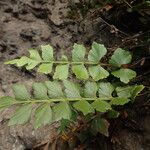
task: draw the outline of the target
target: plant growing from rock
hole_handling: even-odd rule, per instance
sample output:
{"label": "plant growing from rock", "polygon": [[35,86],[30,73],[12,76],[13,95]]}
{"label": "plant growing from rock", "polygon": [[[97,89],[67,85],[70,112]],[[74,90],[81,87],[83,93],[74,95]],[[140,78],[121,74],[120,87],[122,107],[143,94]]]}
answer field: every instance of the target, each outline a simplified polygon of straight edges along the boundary
{"label": "plant growing from rock", "polygon": [[[128,82],[136,77],[136,72],[128,68],[132,58],[131,52],[119,48],[115,51],[108,62],[109,63],[102,63],[101,60],[107,54],[107,50],[104,45],[93,42],[91,50],[87,52],[86,48],[82,45],[78,44],[74,44],[72,52],[72,59],[68,59],[64,54],[60,60],[56,60],[53,55],[54,49],[49,45],[41,46],[41,52],[34,49],[29,50],[30,56],[22,56],[21,58],[7,61],[6,64],[16,65],[18,67],[24,67],[28,70],[36,68],[39,73],[50,74],[54,77],[52,81],[46,81],[43,83],[38,82],[32,84],[32,88],[29,92],[25,85],[19,84],[15,84],[12,88],[14,93],[14,97],[6,96],[0,98],[0,109],[5,109],[15,105],[17,109],[10,119],[8,125],[26,124],[30,119],[32,113],[34,117],[34,127],[36,129],[43,125],[49,124],[60,121],[60,130],[63,131],[70,124],[74,124],[76,120],[80,116],[88,117],[90,129],[95,132],[99,132],[104,135],[108,136],[109,121],[105,118],[115,118],[119,116],[119,112],[115,110],[120,105],[122,106],[130,102],[134,102],[134,100],[138,94],[138,93],[142,91],[144,87],[143,85],[129,85]],[[78,80],[72,81],[68,78],[74,73]]]}

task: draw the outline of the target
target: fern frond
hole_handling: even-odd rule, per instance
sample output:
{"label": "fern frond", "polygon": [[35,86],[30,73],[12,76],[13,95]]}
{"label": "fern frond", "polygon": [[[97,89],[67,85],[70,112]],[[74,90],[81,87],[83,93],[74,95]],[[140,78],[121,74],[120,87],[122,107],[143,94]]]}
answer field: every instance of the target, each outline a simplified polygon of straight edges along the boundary
{"label": "fern frond", "polygon": [[[38,51],[33,49],[29,51],[30,55],[29,57],[23,56],[19,59],[16,59],[8,61],[4,64],[14,64],[18,66],[18,67],[22,67],[25,66],[27,70],[29,70],[33,69],[37,66],[38,67],[37,71],[41,73],[48,74],[54,72],[53,77],[53,79],[65,80],[68,78],[69,74],[69,67],[76,76],[76,78],[83,80],[88,80],[90,76],[94,81],[98,81],[105,78],[109,77],[110,73],[108,72],[112,72],[111,74],[120,79],[122,82],[127,83],[136,76],[136,74],[133,70],[129,69],[126,69],[122,68],[122,65],[129,64],[132,58],[131,53],[120,48],[117,49],[112,56],[108,64],[104,63],[101,62],[101,59],[107,54],[107,50],[104,45],[93,42],[91,49],[88,53],[87,59],[86,57],[86,53],[87,53],[86,49],[84,45],[78,44],[74,44],[72,52],[72,59],[68,60],[67,56],[61,56],[63,57],[59,60],[55,60],[53,55],[54,51],[54,49],[49,45],[41,46],[41,52],[42,50],[41,56]],[[123,75],[128,74],[125,76]],[[53,67],[56,66],[56,68]]]}
{"label": "fern frond", "polygon": [[[33,106],[37,105],[36,106],[36,110],[33,112],[35,117],[34,123],[35,129],[43,125],[64,119],[70,120],[72,115],[72,111],[76,111],[84,113],[82,115],[92,114],[96,111],[103,113],[107,113],[108,111],[113,110],[113,107],[117,105],[123,105],[134,99],[138,94],[144,87],[140,85],[124,87],[114,87],[111,83],[107,82],[101,82],[98,84],[95,82],[87,81],[84,87],[71,81],[66,80],[62,83],[54,81],[47,81],[43,83],[34,83],[32,87],[32,95],[27,89],[24,85],[16,84],[13,86],[14,98],[8,97],[4,97],[0,98],[0,109],[4,109],[9,107],[13,105],[19,105],[19,109],[17,109],[15,113],[9,122],[9,125],[24,124],[29,121],[31,114]],[[115,98],[113,95],[114,92],[117,92],[117,96]],[[130,90],[130,94],[128,94],[128,90]]]}
{"label": "fern frond", "polygon": [[[91,123],[91,128],[98,130],[101,133],[108,136],[108,130],[109,124],[106,119],[101,118],[101,115],[105,113],[111,118],[115,118],[119,116],[119,112],[115,111],[114,108],[119,105],[124,105],[130,102],[133,102],[137,95],[142,91],[144,87],[143,85],[124,86],[119,86],[109,83],[111,82],[98,81],[106,78],[110,76],[110,74],[117,78],[122,82],[126,84],[131,80],[136,77],[136,72],[128,68],[124,68],[124,64],[126,67],[131,61],[132,58],[131,53],[120,48],[119,48],[114,52],[110,59],[108,64],[106,63],[102,63],[101,60],[107,53],[107,50],[104,45],[93,42],[91,49],[88,53],[86,59],[86,48],[82,45],[78,44],[74,44],[72,52],[72,60],[68,59],[64,54],[60,60],[54,60],[54,52],[53,47],[49,45],[41,46],[41,55],[37,50],[33,49],[29,50],[30,56],[23,56],[19,59],[15,59],[10,61],[7,61],[6,64],[14,64],[20,67],[26,66],[27,71],[38,67],[37,71],[42,73],[47,74],[54,72],[53,77],[54,81],[46,81],[43,83],[35,83],[32,85],[32,89],[30,92],[23,84],[15,84],[13,87],[14,97],[10,97],[6,96],[0,98],[0,109],[4,109],[15,105],[19,107],[9,121],[9,125],[24,124],[28,122],[32,113],[34,114],[34,127],[38,128],[43,125],[50,124],[56,121],[60,121],[64,123],[64,124],[68,124],[68,121],[72,121],[73,116],[74,112],[81,114],[85,116],[89,114],[100,114],[99,119],[96,115]],[[70,71],[71,68],[73,74],[75,74],[77,78],[83,80],[87,80],[83,86],[77,83],[66,80],[68,78]],[[56,81],[56,79],[63,80],[62,82]],[[32,110],[36,107],[35,111]]]}

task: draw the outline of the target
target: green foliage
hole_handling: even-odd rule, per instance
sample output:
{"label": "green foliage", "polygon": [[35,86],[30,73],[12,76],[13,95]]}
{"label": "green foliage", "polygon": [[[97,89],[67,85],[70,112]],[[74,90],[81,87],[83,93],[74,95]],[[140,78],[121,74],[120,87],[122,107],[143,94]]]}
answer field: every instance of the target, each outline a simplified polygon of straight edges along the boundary
{"label": "green foliage", "polygon": [[131,54],[129,54],[131,53],[120,48],[118,48],[114,53],[109,62],[111,64],[117,67],[121,67],[121,65],[128,64],[131,62],[132,58]]}
{"label": "green foliage", "polygon": [[[40,56],[39,52],[35,50],[29,50],[30,54],[29,58],[25,56],[21,57],[20,59],[16,59],[9,61],[6,62],[6,64],[14,64],[18,66],[18,67],[22,67],[24,66],[29,70],[34,69],[37,65],[38,69],[37,71],[41,73],[48,74],[54,72],[53,77],[53,79],[65,80],[68,78],[69,74],[69,68],[71,67],[72,72],[77,76],[75,77],[81,80],[88,80],[90,76],[94,81],[98,81],[106,78],[109,77],[110,73],[109,74],[108,68],[112,67],[114,69],[112,70],[109,69],[113,75],[121,80],[122,82],[127,83],[136,76],[136,73],[130,69],[125,69],[124,70],[123,65],[129,64],[131,61],[132,57],[129,51],[126,51],[120,48],[117,49],[114,53],[109,61],[109,64],[102,63],[100,62],[102,58],[106,55],[107,51],[107,50],[104,45],[93,42],[91,49],[88,53],[88,58],[84,57],[86,56],[86,48],[82,45],[78,44],[74,44],[72,52],[72,60],[68,60],[66,56],[64,54],[61,59],[62,60],[55,60],[53,54],[53,50],[52,46],[49,45],[41,46],[42,53],[41,55],[43,56]],[[54,68],[53,64],[55,64],[56,68],[52,69]],[[117,69],[120,68],[120,70]]]}
{"label": "green foliage", "polygon": [[111,83],[107,82],[108,83],[104,82],[101,82],[99,85],[99,91],[98,91],[99,93],[99,97],[104,98],[108,98],[109,101],[109,98],[112,98],[112,93],[114,90],[114,88]]}
{"label": "green foliage", "polygon": [[109,118],[117,118],[119,116],[119,112],[116,111],[112,109],[112,110],[109,111],[107,115],[108,115]]}
{"label": "green foliage", "polygon": [[59,82],[55,81],[51,82],[53,81],[46,81],[45,84],[47,88],[49,97],[52,98],[60,98],[64,96],[61,86]]}
{"label": "green foliage", "polygon": [[130,69],[119,69],[121,70],[113,71],[112,74],[113,75],[118,78],[120,78],[120,81],[124,82],[122,83],[127,83],[132,79],[136,77],[136,72]]}
{"label": "green foliage", "polygon": [[16,100],[14,98],[7,96],[5,97],[1,97],[0,100],[0,109],[4,109],[15,104]]}
{"label": "green foliage", "polygon": [[93,42],[92,46],[92,50],[90,50],[88,57],[88,59],[89,61],[98,63],[101,59],[107,52],[107,50],[104,45],[96,43],[97,42]]}
{"label": "green foliage", "polygon": [[101,79],[107,78],[109,76],[109,72],[99,65],[97,65],[95,66],[89,67],[89,72],[92,78],[96,81],[100,80]]}
{"label": "green foliage", "polygon": [[85,115],[89,114],[90,113],[94,113],[94,109],[90,104],[90,103],[85,100],[80,100],[82,101],[79,101],[75,103],[73,104],[75,105],[73,105],[76,110],[80,111]]}
{"label": "green foliage", "polygon": [[110,101],[111,105],[124,105],[130,101],[130,99],[124,98],[120,97],[122,98],[116,97],[118,98],[114,98],[111,102]]}
{"label": "green foliage", "polygon": [[111,109],[111,106],[108,102],[101,100],[102,101],[96,100],[92,103],[92,105],[97,111],[102,112],[108,112],[106,111]]}
{"label": "green foliage", "polygon": [[144,89],[144,86],[142,85],[134,85],[136,86],[131,86],[121,87],[117,87],[116,90],[118,97],[127,98],[129,98],[130,97],[133,101],[137,95]]}
{"label": "green foliage", "polygon": [[[118,87],[114,88],[110,83],[101,82],[98,86],[96,82],[91,82],[87,81],[84,88],[81,90],[81,85],[79,85],[74,82],[64,80],[63,85],[58,82],[54,81],[47,81],[44,83],[34,83],[31,91],[33,91],[33,95],[30,94],[25,87],[18,84],[14,85],[15,89],[21,89],[22,97],[18,96],[18,91],[14,90],[15,98],[5,97],[0,98],[0,107],[1,109],[9,107],[15,105],[20,106],[12,117],[9,122],[9,125],[21,124],[25,124],[30,118],[32,109],[36,104],[37,106],[35,112],[33,112],[35,117],[35,121],[34,125],[36,129],[43,124],[51,123],[55,121],[60,121],[61,119],[65,119],[70,120],[72,115],[73,110],[76,111],[81,112],[85,115],[90,114],[94,114],[97,110],[97,112],[106,113],[113,109],[114,105],[123,105],[127,103],[133,99],[144,87],[139,85],[135,86],[130,86],[130,90],[131,94],[127,94],[127,98],[125,92],[127,92],[128,87]],[[111,93],[117,91],[117,97],[113,97]]]}
{"label": "green foliage", "polygon": [[106,136],[109,136],[109,130],[108,132],[109,125],[108,121],[102,118],[98,117],[96,118],[92,121],[91,128],[95,134],[96,133],[98,132]]}
{"label": "green foliage", "polygon": [[25,86],[21,84],[15,84],[15,86],[14,84],[12,88],[15,95],[15,98],[18,99],[22,100],[26,99],[30,99],[30,96]]}
{"label": "green foliage", "polygon": [[46,104],[41,105],[36,109],[35,114],[35,129],[36,129],[42,125],[47,125],[45,124],[51,123],[52,119],[52,111],[49,104],[46,103]]}
{"label": "green foliage", "polygon": [[88,73],[84,65],[74,65],[72,68],[73,73],[75,74],[78,79],[82,79],[87,80],[89,77]]}
{"label": "green foliage", "polygon": [[63,102],[57,103],[53,108],[53,121],[58,121],[62,119],[68,119],[68,121],[71,117],[71,113],[72,115],[71,110],[71,109],[68,103],[69,102],[64,101]]}
{"label": "green foliage", "polygon": [[23,124],[27,123],[30,118],[32,109],[32,105],[30,104],[25,104],[21,106],[20,105],[19,109],[17,109],[15,113],[11,118],[9,121],[8,125],[10,126],[13,125],[19,124]]}
{"label": "green foliage", "polygon": [[98,86],[97,86],[96,82],[91,82],[89,81],[85,83],[84,96],[87,97],[91,97],[95,98],[96,96]]}
{"label": "green foliage", "polygon": [[[131,62],[131,53],[120,48],[118,48],[110,58],[109,64],[103,63],[100,62],[107,53],[107,49],[103,45],[93,42],[92,46],[87,55],[86,48],[82,45],[78,44],[74,44],[72,54],[72,60],[68,60],[66,56],[62,56],[61,60],[55,60],[53,54],[53,48],[49,45],[41,46],[42,54],[41,52],[41,56],[38,51],[34,50],[29,50],[30,56],[28,57],[24,56],[19,59],[16,59],[6,62],[6,64],[14,64],[20,67],[25,66],[29,70],[38,67],[38,72],[46,74],[54,72],[53,77],[54,81],[46,81],[43,83],[33,83],[32,88],[30,91],[22,84],[17,84],[13,85],[14,98],[6,96],[0,98],[0,109],[4,109],[10,107],[14,105],[18,106],[17,110],[9,121],[9,125],[21,124],[25,124],[29,121],[32,113],[34,117],[34,124],[35,130],[43,125],[50,124],[56,121],[60,121],[61,124],[60,127],[61,132],[68,126],[69,122],[73,120],[75,114],[86,116],[93,115],[92,119],[91,128],[93,132],[99,132],[107,136],[108,136],[108,130],[109,124],[107,120],[102,117],[104,113],[111,118],[115,118],[119,116],[119,113],[115,109],[117,106],[124,105],[130,102],[133,102],[137,95],[143,90],[144,86],[142,85],[132,85],[134,86],[125,85],[136,76],[136,72],[128,68],[123,68],[123,66]],[[69,73],[69,67],[77,78],[85,82],[79,83],[67,80]],[[120,79],[120,83],[114,86],[115,77]],[[58,79],[62,80],[64,81],[55,81]],[[106,80],[109,76],[109,82]],[[55,65],[57,67],[53,69]]]}

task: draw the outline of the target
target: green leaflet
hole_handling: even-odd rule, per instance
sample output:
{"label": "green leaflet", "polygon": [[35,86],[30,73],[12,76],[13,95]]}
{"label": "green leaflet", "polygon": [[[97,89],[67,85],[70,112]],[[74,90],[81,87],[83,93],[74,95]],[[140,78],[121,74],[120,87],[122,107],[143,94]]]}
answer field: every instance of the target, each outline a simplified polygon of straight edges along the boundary
{"label": "green leaflet", "polygon": [[5,97],[1,97],[0,100],[0,110],[3,109],[8,108],[10,106],[14,105],[16,101],[14,98],[7,96],[3,96]]}
{"label": "green leaflet", "polygon": [[27,66],[26,67],[27,70],[30,70],[36,67],[40,62],[36,61],[37,60],[33,60],[29,59],[31,60],[29,61]]}
{"label": "green leaflet", "polygon": [[63,81],[65,88],[66,97],[69,98],[80,98],[81,97],[80,94],[80,90],[79,85],[74,83],[70,81],[64,80],[66,81]]}
{"label": "green leaflet", "polygon": [[65,119],[61,119],[60,123],[59,132],[60,133],[64,132],[67,128],[68,126],[69,128],[70,120]]}
{"label": "green leaflet", "polygon": [[131,98],[133,101],[137,95],[144,89],[144,86],[142,85],[134,85],[136,86],[131,86],[121,87],[117,87],[116,90],[118,96],[120,97],[127,98]]}
{"label": "green leaflet", "polygon": [[[19,67],[25,66],[26,64],[26,69],[28,70],[32,69],[38,65],[41,61],[41,60],[40,56],[36,50],[32,50],[28,52],[30,52],[30,58],[29,58],[25,56],[21,57],[20,59],[16,59],[9,61],[5,62],[5,64],[15,64]],[[34,56],[35,54],[35,58]]]}
{"label": "green leaflet", "polygon": [[110,103],[112,105],[124,105],[130,101],[132,100],[126,98],[122,98],[116,97],[118,98],[113,98]]}
{"label": "green leaflet", "polygon": [[21,84],[14,84],[12,88],[13,89],[13,93],[14,93],[16,99],[19,100],[25,100],[30,99],[30,95],[25,86]]}
{"label": "green leaflet", "polygon": [[59,103],[52,107],[54,108],[52,108],[53,114],[53,121],[58,121],[62,119],[66,119],[70,120],[72,113],[70,107],[67,102],[61,102]]}
{"label": "green leaflet", "polygon": [[44,63],[40,65],[38,69],[38,72],[42,73],[47,74],[51,73],[52,71],[53,64],[51,63]]}
{"label": "green leaflet", "polygon": [[42,60],[37,50],[31,49],[30,51],[29,49],[30,57],[30,61],[28,61],[28,65],[26,67],[27,70],[30,70],[34,68],[40,63],[41,63]]}
{"label": "green leaflet", "polygon": [[136,97],[144,88],[144,86],[142,85],[136,85],[135,84],[134,89],[132,92],[131,98],[132,100],[133,101]]}
{"label": "green leaflet", "polygon": [[37,50],[31,49],[29,51],[30,55],[30,59],[32,59],[40,62],[42,60]]}
{"label": "green leaflet", "polygon": [[57,79],[64,80],[68,78],[68,75],[69,65],[60,65],[56,66],[56,69],[54,74],[53,79]]}
{"label": "green leaflet", "polygon": [[78,79],[82,79],[87,80],[89,77],[87,70],[84,65],[73,65],[72,68],[73,73],[75,74]]}
{"label": "green leaflet", "polygon": [[10,61],[5,62],[5,64],[12,64],[10,65],[15,64],[19,67],[23,66],[27,64],[31,61],[28,57],[24,56],[19,59],[15,59]]}
{"label": "green leaflet", "polygon": [[26,104],[24,105],[19,107],[15,113],[9,121],[8,125],[11,126],[12,125],[21,124],[25,124],[30,118],[32,110],[32,104]]}
{"label": "green leaflet", "polygon": [[64,97],[64,95],[62,89],[62,88],[59,82],[55,81],[46,81],[45,84],[48,90],[48,94],[50,98],[59,98]]}
{"label": "green leaflet", "polygon": [[84,45],[77,44],[75,43],[73,47],[72,56],[72,60],[78,62],[83,62],[84,60],[85,55],[86,51],[86,47],[85,49]]}
{"label": "green leaflet", "polygon": [[109,110],[108,114],[107,114],[109,118],[119,118],[117,117],[121,114],[119,112],[112,109],[113,110]]}
{"label": "green leaflet", "polygon": [[[29,58],[25,56],[21,57],[20,59],[16,59],[9,61],[8,61],[4,64],[15,64],[19,67],[26,65],[26,69],[29,70],[30,70],[36,67],[36,66],[44,61],[44,63],[39,66],[38,71],[39,72],[44,73],[46,74],[51,73],[53,64],[51,61],[53,61],[53,48],[49,45],[44,45],[46,46],[41,46],[42,52],[42,58],[41,57],[38,52],[39,51],[32,49],[33,50],[29,50],[30,56],[30,58]],[[43,58],[43,60],[41,59]],[[49,64],[48,62],[49,60]]]}
{"label": "green leaflet", "polygon": [[8,61],[4,64],[15,64],[19,67],[26,65],[26,69],[29,70],[33,69],[34,68],[40,63],[41,63],[42,60],[37,50],[31,49],[30,51],[29,49],[30,57],[31,58],[29,58],[25,56],[21,57],[20,59],[16,59],[9,61]]}
{"label": "green leaflet", "polygon": [[122,82],[127,84],[130,80],[136,77],[136,72],[130,69],[119,69],[121,70],[113,71],[112,74],[113,75],[118,78],[120,78],[120,82],[121,80]]}
{"label": "green leaflet", "polygon": [[118,48],[114,53],[111,58],[109,62],[110,64],[117,67],[121,67],[121,65],[130,63],[132,59],[132,57],[129,51],[126,51],[120,48]]}
{"label": "green leaflet", "polygon": [[52,111],[49,104],[44,104],[40,105],[36,110],[35,113],[35,120],[34,125],[35,129],[36,129],[42,126],[43,125],[45,125],[51,123],[52,119]]}
{"label": "green leaflet", "polygon": [[85,115],[89,114],[90,113],[94,113],[94,110],[91,104],[90,104],[85,100],[80,100],[82,101],[75,102],[73,105],[73,106],[76,110],[80,111]]}
{"label": "green leaflet", "polygon": [[98,88],[96,83],[94,82],[87,81],[85,84],[84,92],[84,96],[87,97],[91,97],[95,98],[96,96],[97,90]]}
{"label": "green leaflet", "polygon": [[95,100],[92,104],[92,105],[97,111],[105,113],[103,112],[106,112],[111,109],[111,106],[108,102],[100,100]]}
{"label": "green leaflet", "polygon": [[[74,44],[73,48],[74,48],[72,52],[72,57],[73,61],[82,62],[84,61],[85,54],[86,50],[84,46],[82,46],[84,45]],[[89,76],[87,70],[83,64],[79,65],[73,65],[72,68],[73,73],[75,74],[78,79],[83,79],[85,80],[89,78]]]}
{"label": "green leaflet", "polygon": [[92,77],[95,81],[97,81],[101,79],[107,78],[109,76],[109,72],[107,71],[99,65],[95,66],[93,66],[89,67],[89,72]]}
{"label": "green leaflet", "polygon": [[[56,66],[56,69],[54,74],[53,79],[57,79],[64,80],[68,78],[69,70],[69,64],[62,64],[64,65],[60,65]],[[68,60],[67,56],[63,55],[61,59],[62,61],[67,62]]]}
{"label": "green leaflet", "polygon": [[53,59],[53,47],[50,45],[42,45],[41,47],[42,53],[42,57],[44,61],[53,61],[54,57]]}
{"label": "green leaflet", "polygon": [[150,7],[150,1],[146,1],[145,3],[149,4]]}
{"label": "green leaflet", "polygon": [[107,82],[100,82],[99,85],[99,91],[98,89],[99,97],[102,98],[108,98],[108,100],[112,97],[112,93],[114,90],[114,88],[111,83]]}
{"label": "green leaflet", "polygon": [[134,87],[132,86],[127,86],[125,87],[118,87],[115,89],[117,93],[118,97],[127,98],[131,98],[131,94],[132,96],[131,91],[133,91]]}
{"label": "green leaflet", "polygon": [[[4,64],[14,65],[15,63],[19,68],[19,66],[23,66],[28,63],[27,62],[27,61],[22,60],[24,61],[20,61],[20,59],[14,59],[12,60],[6,61]],[[22,57],[26,57],[26,58],[28,57],[24,56]]]}
{"label": "green leaflet", "polygon": [[30,58],[24,56],[19,59],[16,59],[17,61],[13,63],[13,61],[10,61],[6,63],[9,64],[13,64],[11,63],[16,64],[18,65],[16,66],[20,66],[18,67],[26,65],[26,69],[28,70],[32,69],[38,65],[42,60],[37,50],[31,49],[30,51],[29,49],[30,57]]}
{"label": "green leaflet", "polygon": [[101,59],[107,52],[107,50],[104,45],[96,43],[97,42],[93,42],[92,46],[92,50],[89,51],[88,59],[89,61],[98,63]]}
{"label": "green leaflet", "polygon": [[93,119],[91,126],[91,129],[95,132],[93,133],[97,132],[96,133],[98,132],[108,137],[109,135],[108,129],[110,124],[109,123],[108,121],[102,118],[97,118]]}
{"label": "green leaflet", "polygon": [[47,93],[47,89],[44,83],[34,83],[33,86],[33,94],[36,99],[42,99],[40,100],[44,99],[48,99]]}

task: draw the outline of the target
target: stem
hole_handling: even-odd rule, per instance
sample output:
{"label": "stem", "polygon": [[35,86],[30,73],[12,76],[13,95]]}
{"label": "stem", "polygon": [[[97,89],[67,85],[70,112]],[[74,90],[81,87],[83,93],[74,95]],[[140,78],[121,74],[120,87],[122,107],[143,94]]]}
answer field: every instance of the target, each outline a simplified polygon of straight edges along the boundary
{"label": "stem", "polygon": [[[41,61],[41,63],[47,63],[60,64],[69,64],[73,65],[77,64],[75,65],[84,64],[93,65],[97,65],[100,63],[94,62],[86,62],[88,61],[84,62],[80,61],[78,62],[64,61]],[[111,64],[101,63],[99,64],[102,66],[108,66]]]}
{"label": "stem", "polygon": [[124,0],[125,4],[126,3],[131,9],[132,7],[129,3],[128,1]]}
{"label": "stem", "polygon": [[16,101],[15,104],[30,103],[44,103],[59,102],[64,102],[69,101],[67,102],[80,101],[84,100],[88,101],[103,100],[111,100],[115,98],[113,97],[109,97],[107,98],[58,98],[54,99],[40,100],[31,99],[23,101]]}

